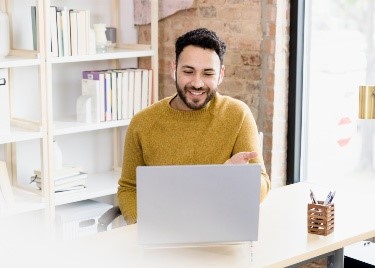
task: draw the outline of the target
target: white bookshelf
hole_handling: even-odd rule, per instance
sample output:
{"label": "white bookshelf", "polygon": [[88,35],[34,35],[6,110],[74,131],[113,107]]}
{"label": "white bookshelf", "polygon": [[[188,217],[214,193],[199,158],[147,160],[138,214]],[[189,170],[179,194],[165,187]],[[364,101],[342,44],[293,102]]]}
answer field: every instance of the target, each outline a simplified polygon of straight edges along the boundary
{"label": "white bookshelf", "polygon": [[120,173],[113,171],[109,171],[111,172],[106,172],[94,174],[90,174],[87,180],[86,189],[71,192],[67,192],[57,193],[55,196],[55,204],[59,205],[90,199],[96,198],[109,195],[115,194],[117,191],[117,184]]}
{"label": "white bookshelf", "polygon": [[0,60],[0,68],[10,68],[21,67],[34,66],[38,66],[41,64],[41,60],[38,58],[28,58],[17,56],[8,56]]}
{"label": "white bookshelf", "polygon": [[121,59],[132,58],[145,57],[149,57],[154,56],[154,51],[150,48],[141,45],[137,46],[133,45],[131,49],[120,49],[116,48],[111,51],[104,53],[99,53],[91,55],[68,56],[66,57],[52,57],[47,61],[50,63],[55,63],[53,64],[62,63],[70,63],[88,61],[94,61],[111,60],[115,59],[116,60]]}
{"label": "white bookshelf", "polygon": [[[1,0],[1,7],[5,8],[11,20],[13,41],[10,55],[0,60],[0,68],[8,68],[11,94],[11,114],[19,112],[28,118],[29,111],[37,119],[20,118],[24,124],[12,126],[10,133],[0,133],[0,160],[6,160],[15,199],[14,205],[2,211],[1,216],[14,215],[26,212],[45,210],[48,221],[53,222],[56,206],[99,197],[114,195],[117,191],[121,158],[122,143],[119,139],[130,123],[130,119],[95,123],[84,123],[75,121],[75,100],[81,92],[81,75],[84,70],[91,70],[134,67],[139,57],[150,57],[153,74],[153,101],[157,100],[158,68],[158,0],[151,0],[151,44],[136,44],[136,35],[133,43],[127,41],[131,31],[127,27],[135,27],[128,20],[133,14],[122,14],[133,8],[132,0],[113,0],[109,1],[95,0],[74,1],[70,0],[33,0],[29,1],[17,0]],[[91,11],[91,24],[105,21],[108,26],[116,27],[118,40],[115,48],[104,53],[61,57],[52,57],[49,51],[50,39],[49,18],[47,10],[51,5],[66,6],[70,8],[87,9]],[[53,143],[54,139],[61,140],[65,150],[79,160],[83,159],[88,175],[86,189],[75,192],[54,193],[52,177],[52,167]],[[38,163],[44,175],[42,179],[43,191],[32,187],[28,190],[27,179],[33,174],[33,170],[38,168],[33,162]],[[32,44],[31,23],[29,22],[30,10],[33,5],[37,6],[37,37],[38,49],[33,51]],[[87,140],[93,141],[91,146],[111,144],[110,155],[103,155],[94,148],[80,148],[80,138],[85,147],[90,145]],[[39,153],[31,152],[23,156],[24,150],[17,150],[29,142],[38,148]],[[113,162],[99,169],[95,163],[100,155],[106,163],[110,158]],[[22,101],[22,91],[29,91],[30,86],[32,100],[27,97]],[[29,82],[30,68],[37,71]],[[17,41],[20,33],[25,33],[25,40]],[[28,75],[16,76],[19,70]],[[19,16],[25,16],[24,22],[20,20]],[[104,137],[104,141],[96,141]],[[94,159],[90,165],[90,157]],[[24,163],[18,159],[26,159]],[[100,132],[104,135],[96,135]]]}
{"label": "white bookshelf", "polygon": [[106,129],[111,128],[124,127],[129,125],[131,119],[109,121],[97,123],[86,123],[78,122],[72,119],[68,119],[64,120],[54,121],[54,135],[56,136],[77,133],[91,131]]}
{"label": "white bookshelf", "polygon": [[45,209],[47,204],[47,200],[43,198],[42,198],[38,195],[19,189],[15,187],[12,187],[13,192],[14,196],[14,204],[1,211],[0,215],[0,219],[1,221],[1,217],[5,217],[19,214],[27,212],[37,211],[40,210]]}
{"label": "white bookshelf", "polygon": [[34,132],[36,131],[29,131],[24,129],[18,128],[11,128],[11,131],[7,134],[0,134],[0,144],[5,144],[31,140],[40,139],[44,136],[42,131]]}

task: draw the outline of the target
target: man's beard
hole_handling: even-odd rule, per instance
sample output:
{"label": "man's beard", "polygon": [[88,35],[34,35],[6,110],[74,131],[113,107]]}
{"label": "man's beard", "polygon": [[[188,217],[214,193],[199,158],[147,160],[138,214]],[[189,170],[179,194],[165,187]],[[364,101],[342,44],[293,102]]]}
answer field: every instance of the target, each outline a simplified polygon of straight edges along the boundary
{"label": "man's beard", "polygon": [[207,91],[207,96],[203,103],[201,104],[196,103],[192,103],[188,102],[186,95],[186,91],[189,89],[186,87],[183,88],[185,89],[180,88],[177,82],[177,78],[175,82],[176,85],[177,93],[180,98],[184,103],[187,107],[193,110],[199,110],[205,107],[209,101],[210,102],[213,99],[215,95],[217,90],[215,89],[206,91],[205,89],[201,89],[204,90],[206,93]]}

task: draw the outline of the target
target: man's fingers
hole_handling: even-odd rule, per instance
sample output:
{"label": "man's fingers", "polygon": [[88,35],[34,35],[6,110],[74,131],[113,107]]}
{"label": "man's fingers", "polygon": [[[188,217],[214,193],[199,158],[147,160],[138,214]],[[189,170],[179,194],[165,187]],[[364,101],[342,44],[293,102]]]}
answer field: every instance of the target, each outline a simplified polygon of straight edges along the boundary
{"label": "man's fingers", "polygon": [[257,152],[253,151],[254,152],[244,152],[244,157],[243,155],[244,159],[246,159],[248,161],[253,158],[256,158],[258,156]]}

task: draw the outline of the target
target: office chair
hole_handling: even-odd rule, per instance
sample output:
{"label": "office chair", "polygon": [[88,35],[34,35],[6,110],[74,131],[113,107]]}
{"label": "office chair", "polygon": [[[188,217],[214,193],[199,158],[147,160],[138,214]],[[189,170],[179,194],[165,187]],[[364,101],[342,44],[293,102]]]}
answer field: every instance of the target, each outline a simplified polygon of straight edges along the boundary
{"label": "office chair", "polygon": [[102,232],[107,230],[109,225],[118,217],[122,214],[121,213],[119,206],[114,206],[106,211],[104,214],[99,217],[98,221],[97,230],[98,232]]}
{"label": "office chair", "polygon": [[[97,230],[98,232],[102,232],[107,230],[109,225],[118,217],[121,216],[121,212],[119,208],[119,206],[114,206],[108,210],[102,215],[99,217],[98,222]],[[263,134],[261,131],[259,134],[260,148],[262,152],[263,149]]]}

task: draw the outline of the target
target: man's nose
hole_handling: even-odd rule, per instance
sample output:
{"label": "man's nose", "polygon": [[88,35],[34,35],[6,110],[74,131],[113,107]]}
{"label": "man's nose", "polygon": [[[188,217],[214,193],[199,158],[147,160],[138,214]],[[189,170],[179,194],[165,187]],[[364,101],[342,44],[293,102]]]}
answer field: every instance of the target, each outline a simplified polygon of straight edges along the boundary
{"label": "man's nose", "polygon": [[200,88],[204,86],[204,83],[202,79],[199,75],[195,75],[197,76],[194,76],[193,81],[191,83],[192,86],[196,88]]}

